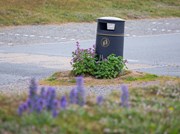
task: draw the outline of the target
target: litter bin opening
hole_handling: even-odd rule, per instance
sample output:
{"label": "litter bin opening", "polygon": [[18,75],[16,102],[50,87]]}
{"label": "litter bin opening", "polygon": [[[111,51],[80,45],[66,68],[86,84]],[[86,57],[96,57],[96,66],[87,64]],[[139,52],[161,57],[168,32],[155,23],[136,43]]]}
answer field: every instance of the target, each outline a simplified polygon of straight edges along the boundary
{"label": "litter bin opening", "polygon": [[115,23],[105,23],[101,22],[99,23],[100,27],[100,30],[104,30],[113,31],[115,30]]}
{"label": "litter bin opening", "polygon": [[97,26],[96,43],[96,54],[101,57],[106,58],[110,55],[113,54],[114,54],[117,56],[121,56],[123,57],[124,39],[124,32],[125,20],[119,18],[113,17],[102,17],[97,19]]}

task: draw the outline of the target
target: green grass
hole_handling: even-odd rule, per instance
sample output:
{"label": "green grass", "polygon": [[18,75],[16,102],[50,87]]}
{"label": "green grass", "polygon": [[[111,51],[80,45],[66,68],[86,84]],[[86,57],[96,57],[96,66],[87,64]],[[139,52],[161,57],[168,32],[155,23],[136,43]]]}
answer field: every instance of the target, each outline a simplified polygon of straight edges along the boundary
{"label": "green grass", "polygon": [[123,80],[128,81],[150,81],[155,80],[160,76],[158,76],[154,74],[146,74],[142,76],[130,76],[123,78]]}
{"label": "green grass", "polygon": [[175,134],[179,133],[180,129],[179,121],[180,119],[180,83],[174,85],[164,85],[163,87],[153,86],[142,88],[137,87],[129,89],[130,95],[130,108],[126,108],[120,107],[120,94],[121,94],[119,90],[114,91],[113,93],[106,97],[104,102],[102,106],[97,106],[95,103],[95,98],[93,95],[88,97],[86,105],[84,107],[80,107],[76,105],[70,105],[67,110],[62,110],[57,118],[53,119],[50,115],[50,113],[36,114],[25,114],[20,118],[16,113],[17,108],[19,104],[25,100],[26,95],[21,96],[11,95],[0,95],[0,133],[16,134],[29,133],[37,134],[42,133],[46,134],[50,133],[55,134],[63,133],[76,134],[87,133],[85,134],[94,133],[99,133],[97,134],[106,133],[138,133],[136,134],[145,133],[168,133]]}
{"label": "green grass", "polygon": [[35,0],[31,1],[25,0],[0,0],[0,26],[11,25],[37,24],[61,23],[72,22],[90,22],[95,21],[96,18],[103,16],[114,16],[126,19],[139,19],[148,18],[171,17],[180,17],[180,0]]}

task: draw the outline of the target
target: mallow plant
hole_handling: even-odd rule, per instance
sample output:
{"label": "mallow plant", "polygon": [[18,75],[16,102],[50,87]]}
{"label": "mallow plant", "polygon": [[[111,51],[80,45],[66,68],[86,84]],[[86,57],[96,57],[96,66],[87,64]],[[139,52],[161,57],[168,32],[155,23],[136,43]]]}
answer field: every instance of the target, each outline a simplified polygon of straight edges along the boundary
{"label": "mallow plant", "polygon": [[71,63],[71,64],[73,68],[73,70],[72,71],[75,76],[84,75],[94,75],[94,70],[96,66],[95,63],[95,46],[92,47],[94,48],[84,49],[80,49],[80,47],[79,42],[76,42],[76,45],[77,49],[73,52],[72,53],[72,58],[73,56]]}
{"label": "mallow plant", "polygon": [[72,73],[76,76],[81,75],[85,76],[86,75],[90,75],[95,77],[96,78],[104,79],[109,79],[117,77],[123,70],[127,68],[125,62],[121,56],[115,56],[114,54],[110,55],[106,58],[103,59],[102,56],[100,59],[97,54],[96,56],[95,50],[95,46],[92,47],[94,48],[85,49],[81,49],[79,43],[78,41],[76,44],[77,47],[75,51],[73,52],[72,53],[72,59],[71,63],[73,70],[72,68]]}

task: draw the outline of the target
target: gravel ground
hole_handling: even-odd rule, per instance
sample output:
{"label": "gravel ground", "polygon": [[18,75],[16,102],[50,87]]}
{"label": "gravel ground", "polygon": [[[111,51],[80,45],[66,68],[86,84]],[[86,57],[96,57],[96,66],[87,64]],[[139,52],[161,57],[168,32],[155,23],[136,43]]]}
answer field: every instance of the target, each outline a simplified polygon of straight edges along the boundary
{"label": "gravel ground", "polygon": [[[69,24],[55,25],[40,25],[28,26],[4,27],[0,27],[0,46],[9,45],[23,45],[44,43],[63,42],[70,41],[95,39],[96,35],[96,23],[67,23]],[[180,18],[169,18],[165,19],[153,19],[147,20],[149,19],[141,20],[127,20],[126,23],[125,31],[126,36],[134,37],[139,36],[157,35],[161,34],[165,34],[180,33]],[[2,85],[0,85],[0,93],[4,94],[8,93],[13,93],[20,94],[24,92],[28,89],[29,78],[19,78],[19,80],[15,83],[9,83]],[[110,85],[108,86],[101,86],[87,87],[87,89],[88,93],[92,92],[96,94],[100,94],[104,95],[109,93],[114,89],[119,89],[119,85]],[[68,91],[73,87],[59,87],[57,90],[61,92]]]}
{"label": "gravel ground", "polygon": [[[25,80],[23,80],[19,83],[15,85],[7,85],[0,86],[3,88],[0,90],[0,94],[8,95],[12,94],[13,96],[14,94],[19,95],[27,94],[28,93],[28,89],[27,91],[29,85],[26,84],[30,82],[29,81],[28,79]],[[111,91],[116,91],[120,92],[120,88],[121,86],[120,84],[118,85],[110,85],[102,86],[104,85],[89,86],[85,87],[86,93],[86,95],[100,95],[105,96],[111,93],[113,92]],[[128,86],[139,87],[145,87],[153,85],[157,85],[157,86],[161,83],[158,81],[151,81],[153,82],[149,82],[135,83],[127,84]],[[69,93],[74,86],[61,86],[59,87],[54,87],[56,88],[56,92],[62,94]],[[12,86],[13,86],[13,90],[12,87]]]}

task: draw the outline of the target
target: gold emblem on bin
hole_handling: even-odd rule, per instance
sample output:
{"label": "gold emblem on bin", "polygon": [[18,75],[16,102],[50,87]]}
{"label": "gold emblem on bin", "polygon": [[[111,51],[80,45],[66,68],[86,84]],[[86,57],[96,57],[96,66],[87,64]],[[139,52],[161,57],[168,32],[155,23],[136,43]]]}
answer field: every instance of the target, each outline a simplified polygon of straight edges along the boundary
{"label": "gold emblem on bin", "polygon": [[102,38],[101,43],[102,46],[104,47],[108,47],[110,44],[110,40],[107,38]]}

